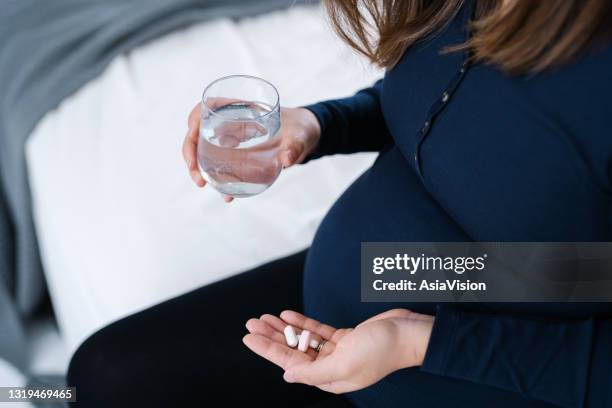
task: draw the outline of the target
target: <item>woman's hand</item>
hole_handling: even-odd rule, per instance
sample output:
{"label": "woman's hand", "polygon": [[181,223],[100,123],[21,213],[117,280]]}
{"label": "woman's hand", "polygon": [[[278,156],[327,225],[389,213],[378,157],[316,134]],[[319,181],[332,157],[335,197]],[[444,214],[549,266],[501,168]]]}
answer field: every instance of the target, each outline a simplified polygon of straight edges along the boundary
{"label": "woman's hand", "polygon": [[[318,121],[312,112],[303,108],[281,108],[280,148],[279,153],[281,162],[285,168],[301,162],[314,150],[318,143],[321,131]],[[197,146],[199,134],[200,116],[201,106],[198,102],[191,112],[188,118],[188,129],[182,148],[184,159],[193,182],[200,187],[204,187],[206,183],[199,171],[197,163]],[[230,202],[234,198],[225,196],[225,201]]]}
{"label": "woman's hand", "polygon": [[[354,328],[337,329],[306,317],[297,312],[287,311],[281,313],[280,318],[270,315],[264,315],[259,319],[250,319],[246,325],[250,333],[243,338],[245,345],[260,356],[276,364],[285,370],[284,378],[288,382],[296,382],[311,385],[332,393],[343,393],[358,390],[373,384],[389,374],[402,368],[421,365],[423,361],[433,326],[434,317],[416,313],[403,309],[394,309],[368,319]],[[309,330],[316,336],[326,341],[319,353],[310,348],[306,354],[286,345],[283,330],[286,325],[291,325],[299,331]]]}

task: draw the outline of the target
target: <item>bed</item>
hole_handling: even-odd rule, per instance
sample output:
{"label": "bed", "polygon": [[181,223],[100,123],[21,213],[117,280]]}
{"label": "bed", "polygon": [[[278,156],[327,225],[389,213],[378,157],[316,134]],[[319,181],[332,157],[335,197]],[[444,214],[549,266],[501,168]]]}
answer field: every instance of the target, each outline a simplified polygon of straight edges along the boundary
{"label": "bed", "polygon": [[40,120],[26,146],[34,218],[46,279],[62,337],[69,354],[90,334],[114,320],[174,296],[307,247],[322,217],[341,192],[373,162],[373,154],[329,157],[283,171],[278,181],[262,195],[226,204],[212,188],[199,189],[190,182],[179,150],[186,130],[186,116],[209,81],[228,74],[242,73],[264,77],[277,85],[283,106],[297,106],[327,98],[344,96],[366,86],[382,75],[337,40],[329,27],[320,6],[299,6],[237,21],[226,19],[197,24],[164,36],[116,58],[104,72]]}

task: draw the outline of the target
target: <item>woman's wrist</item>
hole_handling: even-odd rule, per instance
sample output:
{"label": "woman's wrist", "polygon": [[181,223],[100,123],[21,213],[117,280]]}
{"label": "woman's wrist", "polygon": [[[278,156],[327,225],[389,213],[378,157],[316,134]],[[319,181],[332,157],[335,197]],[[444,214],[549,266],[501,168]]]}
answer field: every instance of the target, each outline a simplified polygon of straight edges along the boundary
{"label": "woman's wrist", "polygon": [[406,318],[398,321],[398,325],[399,329],[397,333],[398,338],[396,342],[397,346],[397,352],[399,368],[405,368],[422,365],[424,361],[432,331],[435,318],[432,316],[419,315],[419,318]]}
{"label": "woman's wrist", "polygon": [[306,108],[297,108],[300,117],[300,121],[306,135],[305,139],[307,144],[305,147],[308,154],[312,153],[316,148],[319,142],[321,135],[321,127],[319,122],[317,118],[313,112]]}

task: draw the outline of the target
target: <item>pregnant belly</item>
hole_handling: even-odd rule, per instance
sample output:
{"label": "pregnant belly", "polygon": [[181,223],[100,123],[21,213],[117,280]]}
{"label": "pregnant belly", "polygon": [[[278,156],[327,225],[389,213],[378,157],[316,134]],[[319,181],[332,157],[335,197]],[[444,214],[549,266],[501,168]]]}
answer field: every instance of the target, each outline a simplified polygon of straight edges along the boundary
{"label": "pregnant belly", "polygon": [[[396,147],[379,156],[374,165],[354,182],[334,205],[321,223],[309,252],[304,271],[304,303],[306,314],[336,326],[350,327],[378,313],[397,307],[410,309],[423,313],[434,314],[435,304],[423,303],[361,303],[360,298],[360,242],[375,241],[438,242],[471,241],[462,229],[440,206],[431,196]],[[518,315],[545,317],[573,316],[579,318],[600,313],[607,316],[611,313],[609,304],[505,303],[486,304],[480,303],[465,303],[454,305],[464,310],[510,313]],[[487,200],[487,195],[482,195],[481,200]]]}
{"label": "pregnant belly", "polygon": [[[470,239],[433,199],[397,149],[393,148],[379,157],[375,164],[351,185],[335,204],[321,223],[309,252],[305,267],[304,286],[304,304],[306,314],[337,327],[351,327],[374,315],[393,308],[407,308],[423,313],[434,314],[435,303],[361,303],[360,298],[360,243],[366,241],[465,241]],[[358,406],[406,407],[406,401],[412,401],[419,407],[467,406],[489,406],[504,407],[528,406],[538,407],[547,405],[524,400],[520,395],[442,376],[433,376],[415,368],[398,371],[368,388],[347,395]],[[583,318],[587,316],[610,315],[609,304],[546,303],[542,304],[525,303],[493,304],[470,303],[453,305],[471,312],[506,313],[542,318]]]}
{"label": "pregnant belly", "polygon": [[460,228],[431,197],[397,148],[393,148],[379,156],[374,165],[354,182],[334,205],[321,223],[309,252],[305,268],[304,295],[305,311],[312,316],[337,326],[352,326],[376,314],[394,307],[408,307],[419,311],[432,313],[433,305],[424,303],[420,304],[360,303],[360,243],[368,241],[464,241],[469,239]]}

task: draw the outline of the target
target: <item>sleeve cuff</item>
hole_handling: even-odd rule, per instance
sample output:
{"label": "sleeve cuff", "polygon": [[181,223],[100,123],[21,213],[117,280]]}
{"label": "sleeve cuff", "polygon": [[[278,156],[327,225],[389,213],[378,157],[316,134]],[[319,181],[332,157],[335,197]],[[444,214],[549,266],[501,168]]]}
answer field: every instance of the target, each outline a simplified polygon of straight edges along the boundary
{"label": "sleeve cuff", "polygon": [[312,112],[315,116],[321,128],[321,134],[323,135],[326,124],[329,123],[330,118],[331,114],[328,109],[323,102],[313,104],[304,106],[302,107]]}
{"label": "sleeve cuff", "polygon": [[443,306],[438,306],[435,319],[434,324],[423,363],[421,367],[422,371],[438,375],[445,375],[450,352],[453,346],[454,338],[458,317],[458,312]]}

